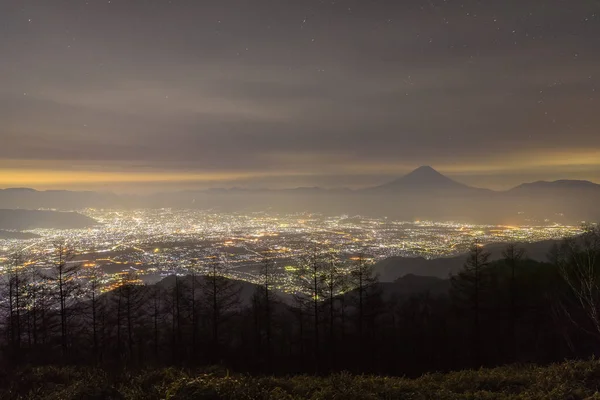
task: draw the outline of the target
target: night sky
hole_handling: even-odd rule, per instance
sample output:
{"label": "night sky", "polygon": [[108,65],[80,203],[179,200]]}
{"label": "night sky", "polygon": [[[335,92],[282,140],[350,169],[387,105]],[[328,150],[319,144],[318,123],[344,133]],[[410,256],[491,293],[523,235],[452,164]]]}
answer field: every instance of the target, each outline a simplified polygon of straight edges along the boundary
{"label": "night sky", "polygon": [[372,186],[426,164],[463,182],[481,187],[505,188],[528,180],[574,178],[600,182],[600,0],[445,0],[417,1],[391,0],[101,0],[0,0],[0,186],[130,191],[214,187]]}

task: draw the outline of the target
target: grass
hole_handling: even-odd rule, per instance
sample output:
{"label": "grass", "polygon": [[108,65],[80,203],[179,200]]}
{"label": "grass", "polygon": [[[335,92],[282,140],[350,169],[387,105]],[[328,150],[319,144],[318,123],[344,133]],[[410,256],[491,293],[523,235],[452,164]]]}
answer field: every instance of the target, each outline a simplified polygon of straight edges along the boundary
{"label": "grass", "polygon": [[255,378],[243,375],[229,375],[220,371],[195,373],[172,368],[132,372],[110,373],[101,369],[74,367],[50,367],[28,368],[10,375],[0,375],[0,399],[46,399],[67,400],[71,399],[176,400],[198,399],[203,400],[239,399],[290,400],[302,399],[323,400],[351,399],[362,400],[387,399],[438,399],[443,400],[466,399],[567,399],[600,399],[600,360],[567,362],[544,367],[530,366],[511,366],[489,369],[461,371],[444,374],[428,374],[416,379],[375,376],[356,376],[346,373],[335,374],[327,377],[299,376]]}

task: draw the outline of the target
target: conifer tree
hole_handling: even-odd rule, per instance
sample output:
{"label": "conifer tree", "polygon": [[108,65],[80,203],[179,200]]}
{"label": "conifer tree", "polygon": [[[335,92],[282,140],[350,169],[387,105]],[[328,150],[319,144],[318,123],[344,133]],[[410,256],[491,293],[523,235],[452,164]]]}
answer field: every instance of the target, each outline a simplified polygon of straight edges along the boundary
{"label": "conifer tree", "polygon": [[475,242],[471,245],[467,259],[461,272],[451,277],[452,292],[457,303],[461,307],[470,314],[472,323],[472,351],[474,359],[476,365],[481,365],[482,358],[481,351],[481,319],[483,307],[483,295],[487,286],[488,278],[487,270],[489,263],[490,253],[486,251],[479,240],[475,240]]}

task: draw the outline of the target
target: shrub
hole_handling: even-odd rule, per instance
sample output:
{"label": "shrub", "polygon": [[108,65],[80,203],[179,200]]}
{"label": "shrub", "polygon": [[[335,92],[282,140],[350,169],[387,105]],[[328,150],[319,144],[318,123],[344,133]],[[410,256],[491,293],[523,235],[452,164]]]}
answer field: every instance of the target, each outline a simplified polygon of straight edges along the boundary
{"label": "shrub", "polygon": [[219,369],[209,369],[198,373],[172,368],[137,371],[125,371],[119,374],[107,374],[103,370],[92,368],[54,367],[26,368],[12,374],[3,374],[0,383],[0,399],[6,400],[29,399],[156,400],[160,399],[177,400],[298,400],[302,399],[321,400],[355,399],[360,400],[393,399],[424,400],[428,399],[453,400],[463,399],[484,400],[568,399],[572,400],[595,399],[600,400],[600,362],[595,360],[566,362],[545,367],[527,366],[509,366],[491,369],[457,371],[445,374],[428,374],[416,379],[375,376],[358,376],[347,373],[334,374],[327,377],[318,377],[302,375],[283,378],[275,377],[253,377],[242,375],[232,375]]}

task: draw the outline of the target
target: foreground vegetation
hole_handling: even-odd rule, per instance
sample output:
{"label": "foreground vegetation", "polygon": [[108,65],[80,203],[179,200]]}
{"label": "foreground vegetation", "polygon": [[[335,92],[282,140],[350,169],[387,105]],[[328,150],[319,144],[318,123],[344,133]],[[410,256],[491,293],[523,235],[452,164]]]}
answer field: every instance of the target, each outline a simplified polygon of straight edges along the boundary
{"label": "foreground vegetation", "polygon": [[517,399],[600,399],[600,361],[592,360],[554,364],[546,367],[530,366],[511,366],[488,369],[462,371],[443,374],[428,374],[416,379],[396,378],[376,376],[356,376],[346,373],[335,374],[327,377],[318,377],[302,375],[289,377],[267,377],[257,378],[244,375],[233,375],[221,370],[194,372],[171,368],[133,372],[71,367],[39,367],[21,370],[10,375],[0,376],[0,399],[129,399],[133,400],[172,399],[289,399]]}

